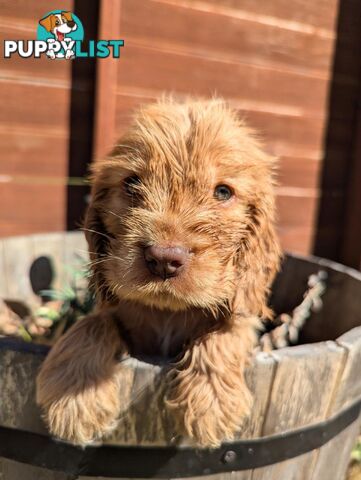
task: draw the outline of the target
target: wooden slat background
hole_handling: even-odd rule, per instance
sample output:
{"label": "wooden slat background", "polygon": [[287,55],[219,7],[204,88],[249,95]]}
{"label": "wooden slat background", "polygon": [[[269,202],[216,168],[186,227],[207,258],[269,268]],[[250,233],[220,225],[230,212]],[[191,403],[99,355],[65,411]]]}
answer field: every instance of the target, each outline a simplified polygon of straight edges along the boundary
{"label": "wooden slat background", "polygon": [[[65,229],[66,207],[66,181],[68,166],[69,115],[71,87],[71,63],[49,61],[45,58],[37,59],[23,59],[16,57],[10,59],[1,58],[0,79],[0,236],[60,230]],[[22,0],[1,0],[0,5],[0,39],[2,44],[4,39],[35,39],[38,20],[52,9],[59,8],[56,2],[44,0],[29,2]],[[73,1],[63,0],[61,8],[73,10]]]}
{"label": "wooden slat background", "polygon": [[[269,0],[99,0],[98,38],[125,38],[120,60],[99,60],[97,64],[96,83],[94,131],[94,156],[101,157],[110,149],[113,141],[127,129],[133,110],[143,101],[152,101],[164,91],[205,96],[219,94],[231,102],[263,136],[269,152],[279,157],[280,165],[278,190],[279,230],[283,247],[289,250],[304,253],[312,251],[320,192],[319,179],[323,169],[325,131],[328,119],[327,105],[332,68],[339,0],[300,1]],[[51,62],[47,60],[22,60],[14,58],[3,62],[0,74],[0,98],[3,107],[0,111],[0,236],[66,229],[67,206],[66,177],[72,169],[68,167],[71,72],[70,62]],[[57,6],[48,1],[2,0],[0,4],[0,38],[34,38],[38,18]],[[348,128],[343,125],[341,113],[335,132],[335,149],[340,148]],[[348,79],[347,75],[339,80],[339,88],[347,91]],[[65,1],[61,7],[77,10],[77,2]],[[352,55],[345,62],[352,62]]]}

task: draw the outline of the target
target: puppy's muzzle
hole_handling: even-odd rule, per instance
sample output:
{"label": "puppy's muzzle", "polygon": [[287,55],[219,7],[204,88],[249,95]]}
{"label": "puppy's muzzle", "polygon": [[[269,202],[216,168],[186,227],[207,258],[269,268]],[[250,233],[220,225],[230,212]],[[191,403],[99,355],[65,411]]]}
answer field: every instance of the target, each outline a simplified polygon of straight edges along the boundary
{"label": "puppy's muzzle", "polygon": [[178,246],[170,247],[164,247],[153,245],[144,249],[144,256],[147,268],[154,275],[165,279],[178,276],[184,269],[189,258],[189,251],[183,247]]}

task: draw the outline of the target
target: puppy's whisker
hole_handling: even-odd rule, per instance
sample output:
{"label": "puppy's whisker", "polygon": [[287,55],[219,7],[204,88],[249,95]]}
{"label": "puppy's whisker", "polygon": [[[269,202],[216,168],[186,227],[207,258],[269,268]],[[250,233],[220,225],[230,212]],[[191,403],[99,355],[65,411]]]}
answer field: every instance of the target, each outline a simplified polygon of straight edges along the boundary
{"label": "puppy's whisker", "polygon": [[123,285],[121,284],[112,282],[110,285],[110,288],[113,295],[116,295],[118,293],[119,289],[123,287]]}
{"label": "puppy's whisker", "polygon": [[90,267],[91,266],[95,266],[99,264],[104,263],[104,262],[112,260],[117,259],[117,257],[109,256],[106,258],[104,258],[96,260],[89,262]]}
{"label": "puppy's whisker", "polygon": [[95,260],[91,262],[90,261],[88,265],[91,266],[89,267],[95,266],[101,263],[103,263],[112,259],[108,258],[105,258],[103,259]]}
{"label": "puppy's whisker", "polygon": [[123,218],[121,216],[110,210],[107,210],[107,212],[113,215],[121,220],[123,220]]}
{"label": "puppy's whisker", "polygon": [[101,258],[89,259],[89,261],[84,264],[88,266],[94,264],[96,263],[96,262],[110,258],[110,256],[108,255],[103,255],[103,257]]}
{"label": "puppy's whisker", "polygon": [[111,241],[112,240],[113,240],[110,236],[102,232],[96,231],[96,230],[83,227],[79,230],[86,231],[100,235],[106,238]]}
{"label": "puppy's whisker", "polygon": [[74,249],[78,252],[89,254],[88,253],[96,255],[105,256],[106,254],[93,251],[77,248]]}

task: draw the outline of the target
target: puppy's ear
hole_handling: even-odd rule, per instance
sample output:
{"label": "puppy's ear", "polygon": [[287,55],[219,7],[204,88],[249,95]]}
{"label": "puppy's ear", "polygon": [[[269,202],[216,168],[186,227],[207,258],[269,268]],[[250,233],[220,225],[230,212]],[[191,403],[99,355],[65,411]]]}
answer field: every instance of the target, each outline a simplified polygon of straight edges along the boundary
{"label": "puppy's ear", "polygon": [[39,23],[42,26],[49,32],[51,31],[54,26],[54,16],[53,14],[49,14],[48,16],[40,20]]}
{"label": "puppy's ear", "polygon": [[108,209],[107,203],[109,190],[115,179],[117,181],[119,173],[119,160],[113,158],[116,153],[112,152],[107,160],[102,160],[92,163],[89,179],[92,185],[91,197],[91,201],[85,217],[84,227],[85,233],[92,259],[99,259],[101,255],[106,254],[112,234],[108,232],[105,224],[103,220]]}
{"label": "puppy's ear", "polygon": [[72,13],[68,11],[62,11],[61,14],[65,17],[67,21],[72,21]]}
{"label": "puppy's ear", "polygon": [[95,200],[93,200],[89,206],[85,217],[84,226],[85,236],[88,243],[89,250],[91,259],[94,260],[100,259],[102,255],[106,254],[107,245],[108,247],[107,234],[101,216],[99,206]]}
{"label": "puppy's ear", "polygon": [[257,316],[263,318],[272,318],[272,313],[267,304],[267,299],[270,287],[274,277],[278,270],[281,256],[281,252],[274,224],[274,200],[271,181],[269,187],[264,191],[259,193],[248,205],[248,221],[247,232],[237,253],[236,260],[236,265],[239,281],[233,301],[232,310],[236,313]]}
{"label": "puppy's ear", "polygon": [[102,207],[107,193],[105,189],[101,189],[96,184],[93,186],[92,199],[85,216],[84,227],[85,235],[88,245],[90,258],[92,262],[91,273],[91,282],[97,296],[98,302],[103,302],[107,299],[108,294],[102,271],[102,263],[97,261],[102,259],[107,255],[111,236],[107,231],[101,216]]}

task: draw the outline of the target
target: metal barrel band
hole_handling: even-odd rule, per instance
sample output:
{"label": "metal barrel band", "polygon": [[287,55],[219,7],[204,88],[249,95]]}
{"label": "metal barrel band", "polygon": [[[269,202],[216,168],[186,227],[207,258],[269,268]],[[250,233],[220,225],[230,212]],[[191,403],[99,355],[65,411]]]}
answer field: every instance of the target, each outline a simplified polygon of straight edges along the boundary
{"label": "metal barrel band", "polygon": [[173,478],[199,476],[258,468],[287,460],[321,447],[345,429],[358,418],[361,408],[361,398],[329,420],[281,434],[247,440],[241,440],[225,444],[216,449],[199,449],[188,447],[105,446],[81,448],[57,441],[44,435],[4,427],[0,427],[0,457],[10,459],[35,466],[63,472],[72,475],[135,478]]}

